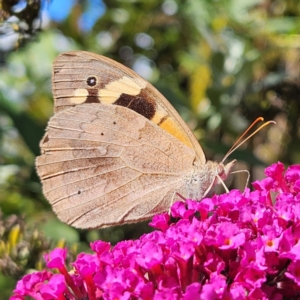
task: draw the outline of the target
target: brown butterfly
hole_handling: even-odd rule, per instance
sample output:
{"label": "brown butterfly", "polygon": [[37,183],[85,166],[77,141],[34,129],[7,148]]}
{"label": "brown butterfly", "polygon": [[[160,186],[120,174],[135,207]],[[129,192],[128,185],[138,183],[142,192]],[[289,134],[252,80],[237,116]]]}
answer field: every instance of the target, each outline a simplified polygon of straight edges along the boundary
{"label": "brown butterfly", "polygon": [[206,161],[202,148],[191,131],[170,103],[148,82],[126,67],[106,57],[83,51],[74,51],[60,54],[55,61],[53,67],[53,91],[55,106],[55,115],[50,119],[45,135],[40,144],[42,153],[36,160],[37,171],[42,181],[44,194],[51,204],[59,219],[66,223],[79,228],[88,228],[105,227],[150,219],[153,215],[168,211],[173,202],[187,198],[201,200],[218,183],[226,179],[236,160],[226,164]]}

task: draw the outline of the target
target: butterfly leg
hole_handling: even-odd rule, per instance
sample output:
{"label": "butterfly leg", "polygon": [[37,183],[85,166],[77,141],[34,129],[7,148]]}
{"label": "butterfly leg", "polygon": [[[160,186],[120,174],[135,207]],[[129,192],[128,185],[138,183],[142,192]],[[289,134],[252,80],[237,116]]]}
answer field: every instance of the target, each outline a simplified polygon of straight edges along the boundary
{"label": "butterfly leg", "polygon": [[184,201],[185,201],[188,199],[186,198],[177,192],[175,192],[172,198],[172,200],[169,207],[168,214],[171,215],[171,207],[174,203],[175,197],[175,195],[182,199]]}
{"label": "butterfly leg", "polygon": [[246,183],[244,189],[245,190],[249,183],[250,177],[250,172],[247,170],[236,170],[238,171],[231,172],[231,174],[240,173],[247,173],[247,178]]}
{"label": "butterfly leg", "polygon": [[[186,201],[187,199],[183,196],[177,192],[175,194],[183,200]],[[174,198],[174,197],[173,196],[173,198]],[[173,202],[172,203],[173,205]]]}

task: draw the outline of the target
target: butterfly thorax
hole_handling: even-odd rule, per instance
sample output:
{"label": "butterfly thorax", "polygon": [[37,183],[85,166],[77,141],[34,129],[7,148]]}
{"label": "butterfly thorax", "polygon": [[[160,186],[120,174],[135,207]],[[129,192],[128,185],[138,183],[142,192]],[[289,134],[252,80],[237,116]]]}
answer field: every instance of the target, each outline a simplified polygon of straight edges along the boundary
{"label": "butterfly thorax", "polygon": [[199,165],[195,165],[192,171],[192,173],[187,176],[185,180],[186,191],[186,195],[181,195],[188,199],[200,200],[211,192],[212,192],[215,186],[220,183],[227,178],[232,168],[235,163],[235,159],[233,161],[225,165],[223,163],[219,163],[211,161],[208,161],[204,164]]}

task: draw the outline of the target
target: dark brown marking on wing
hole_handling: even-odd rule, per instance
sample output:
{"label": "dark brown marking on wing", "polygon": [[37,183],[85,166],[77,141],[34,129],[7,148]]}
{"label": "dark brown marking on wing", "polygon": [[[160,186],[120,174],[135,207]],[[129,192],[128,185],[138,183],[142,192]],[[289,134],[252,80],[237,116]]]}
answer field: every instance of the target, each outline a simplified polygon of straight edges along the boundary
{"label": "dark brown marking on wing", "polygon": [[134,96],[126,94],[121,94],[121,96],[113,103],[116,105],[127,107],[145,117],[150,120],[152,119],[156,112],[156,105],[153,99],[149,99],[148,95],[147,94],[144,90],[141,90],[141,91],[138,95]]}
{"label": "dark brown marking on wing", "polygon": [[88,94],[89,94],[86,99],[85,103],[98,103],[100,102],[98,96],[98,89],[86,89],[88,90]]}
{"label": "dark brown marking on wing", "polygon": [[169,116],[165,116],[162,118],[161,119],[157,124],[159,126],[168,119]]}
{"label": "dark brown marking on wing", "polygon": [[60,56],[75,57],[79,56],[78,55],[77,52],[73,51],[74,52],[65,52],[60,54]]}
{"label": "dark brown marking on wing", "polygon": [[43,145],[48,142],[49,142],[49,140],[48,133],[45,133],[45,134],[40,142],[40,145],[42,148],[42,144]]}

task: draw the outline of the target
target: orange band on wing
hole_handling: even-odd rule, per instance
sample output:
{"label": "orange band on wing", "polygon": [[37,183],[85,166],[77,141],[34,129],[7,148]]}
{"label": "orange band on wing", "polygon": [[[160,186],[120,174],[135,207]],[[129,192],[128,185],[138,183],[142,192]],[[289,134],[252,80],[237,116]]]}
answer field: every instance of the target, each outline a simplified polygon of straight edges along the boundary
{"label": "orange band on wing", "polygon": [[165,118],[157,125],[175,137],[183,143],[189,147],[193,149],[193,146],[187,136],[177,124],[173,121],[172,121],[171,117],[167,117],[169,118]]}

